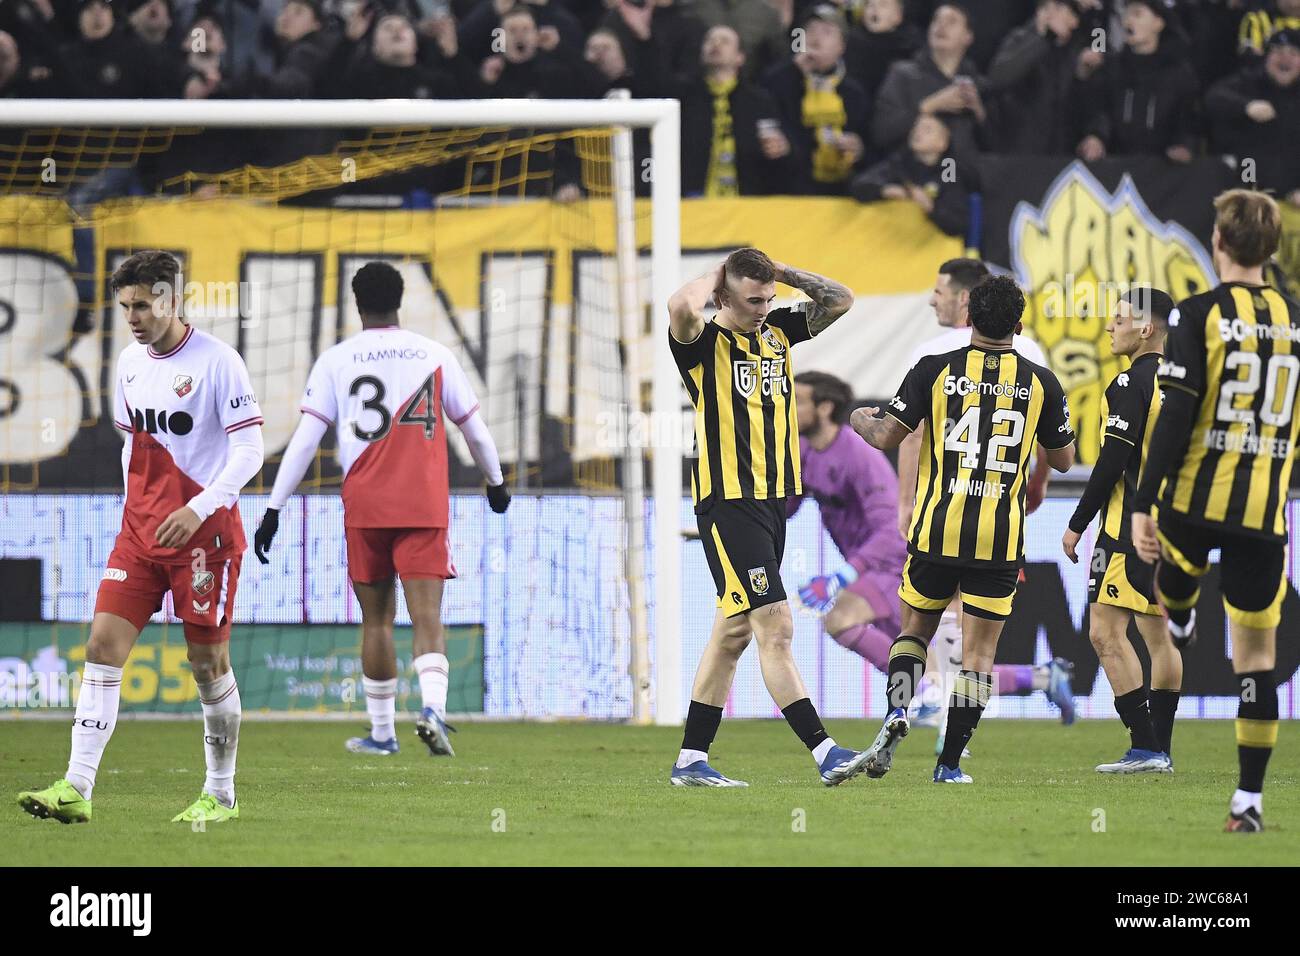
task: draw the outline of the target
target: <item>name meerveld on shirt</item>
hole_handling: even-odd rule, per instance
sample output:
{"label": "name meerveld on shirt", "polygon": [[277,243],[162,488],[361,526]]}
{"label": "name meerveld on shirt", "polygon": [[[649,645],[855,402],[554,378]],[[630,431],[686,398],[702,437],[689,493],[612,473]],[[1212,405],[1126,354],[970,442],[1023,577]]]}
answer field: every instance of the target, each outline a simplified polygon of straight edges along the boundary
{"label": "name meerveld on shirt", "polygon": [[73,885],[68,893],[56,893],[51,898],[50,925],[56,927],[130,927],[134,936],[148,936],[151,931],[151,894],[147,892],[123,893],[81,893],[78,886]]}

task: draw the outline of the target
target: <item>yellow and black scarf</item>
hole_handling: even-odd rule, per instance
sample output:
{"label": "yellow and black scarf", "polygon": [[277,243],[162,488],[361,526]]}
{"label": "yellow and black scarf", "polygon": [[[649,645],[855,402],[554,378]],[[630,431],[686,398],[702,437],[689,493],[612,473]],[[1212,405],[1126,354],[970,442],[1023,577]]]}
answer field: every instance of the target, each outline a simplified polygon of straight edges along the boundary
{"label": "yellow and black scarf", "polygon": [[826,183],[841,182],[847,178],[852,168],[852,159],[841,151],[837,144],[847,122],[846,112],[843,100],[838,92],[838,87],[846,72],[842,61],[832,73],[824,75],[808,74],[805,78],[805,90],[802,102],[802,124],[814,132],[815,149],[812,158],[812,176],[815,182]]}
{"label": "yellow and black scarf", "polygon": [[705,197],[731,197],[739,195],[736,161],[736,148],[730,104],[730,96],[737,84],[737,79],[717,80],[709,78],[707,82],[713,98],[713,132],[709,164],[704,193]]}

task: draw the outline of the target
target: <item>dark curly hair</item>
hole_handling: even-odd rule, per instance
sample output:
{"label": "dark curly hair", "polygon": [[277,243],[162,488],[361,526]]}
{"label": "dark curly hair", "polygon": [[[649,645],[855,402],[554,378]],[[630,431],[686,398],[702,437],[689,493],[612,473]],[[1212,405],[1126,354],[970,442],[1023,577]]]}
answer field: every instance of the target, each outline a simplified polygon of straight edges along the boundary
{"label": "dark curly hair", "polygon": [[983,279],[970,291],[969,316],[971,325],[982,335],[993,340],[1009,339],[1013,334],[1024,312],[1025,298],[1020,288],[1010,276],[992,275]]}
{"label": "dark curly hair", "polygon": [[360,313],[383,314],[396,312],[400,306],[404,290],[404,282],[398,270],[386,262],[372,261],[363,266],[352,279],[352,287]]}

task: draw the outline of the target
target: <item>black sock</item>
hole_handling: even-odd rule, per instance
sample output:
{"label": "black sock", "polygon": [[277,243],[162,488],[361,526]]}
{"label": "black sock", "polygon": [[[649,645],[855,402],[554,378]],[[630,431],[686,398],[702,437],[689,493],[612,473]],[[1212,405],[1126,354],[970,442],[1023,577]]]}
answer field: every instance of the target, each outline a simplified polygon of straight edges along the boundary
{"label": "black sock", "polygon": [[803,698],[792,703],[781,710],[791,727],[810,752],[829,737],[814,706],[809,698]]}
{"label": "black sock", "polygon": [[707,754],[719,728],[723,712],[722,708],[691,700],[688,709],[682,746],[683,750],[696,750]]}
{"label": "black sock", "polygon": [[1130,732],[1132,749],[1160,751],[1157,734],[1153,726],[1153,716],[1148,704],[1147,691],[1143,686],[1115,698],[1115,706],[1121,720]]}
{"label": "black sock", "polygon": [[1238,789],[1252,793],[1262,793],[1267,764],[1276,741],[1278,725],[1278,707],[1275,677],[1271,670],[1239,674],[1241,693],[1236,728],[1240,771]]}
{"label": "black sock", "polygon": [[951,769],[958,768],[963,751],[975,731],[992,691],[992,674],[961,670],[956,679],[950,700],[944,744],[939,763]]}
{"label": "black sock", "polygon": [[900,635],[892,644],[889,652],[887,693],[891,710],[896,708],[907,709],[925,672],[928,643],[924,638],[908,635]]}
{"label": "black sock", "polygon": [[1154,749],[1171,755],[1172,731],[1181,691],[1164,689],[1152,689],[1150,693],[1150,714],[1157,745]]}
{"label": "black sock", "polygon": [[1156,575],[1156,587],[1169,620],[1180,628],[1185,627],[1199,598],[1199,580],[1184,572],[1176,563],[1162,560],[1157,564]]}

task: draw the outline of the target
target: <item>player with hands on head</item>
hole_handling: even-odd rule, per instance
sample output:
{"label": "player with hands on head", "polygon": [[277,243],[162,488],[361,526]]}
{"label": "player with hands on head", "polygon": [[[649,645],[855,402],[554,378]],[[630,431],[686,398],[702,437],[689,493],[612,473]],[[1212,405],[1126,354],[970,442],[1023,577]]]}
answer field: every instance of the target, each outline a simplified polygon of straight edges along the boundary
{"label": "player with hands on head", "polygon": [[[827,733],[798,672],[792,651],[793,620],[779,572],[785,544],[787,498],[801,494],[797,406],[789,350],[825,330],[852,306],[852,292],[836,281],[774,261],[758,249],[745,247],[677,291],[669,300],[669,345],[694,410],[698,456],[692,465],[692,487],[700,537],[717,592],[717,609],[711,635],[696,671],[681,749],[669,777],[673,786],[730,787],[747,786],[711,768],[708,757],[740,657],[752,639],[757,640],[764,683],[794,732],[810,752],[824,785],[835,786],[860,772],[863,754],[840,746]],[[809,298],[790,308],[772,309],[777,281],[804,292]],[[703,313],[712,298],[719,306],[710,320]]]}

